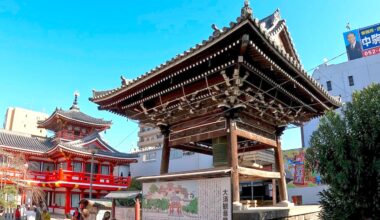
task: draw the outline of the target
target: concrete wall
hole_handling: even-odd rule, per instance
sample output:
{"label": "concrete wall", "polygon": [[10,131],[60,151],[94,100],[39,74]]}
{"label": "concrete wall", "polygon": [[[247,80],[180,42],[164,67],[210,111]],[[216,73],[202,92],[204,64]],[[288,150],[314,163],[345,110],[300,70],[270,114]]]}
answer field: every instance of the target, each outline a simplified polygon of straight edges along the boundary
{"label": "concrete wall", "polygon": [[[372,83],[380,83],[380,54],[372,56],[358,59],[338,64],[330,65],[321,65],[314,71],[313,76],[323,87],[327,89],[327,81],[331,81],[332,89],[329,93],[334,96],[341,96],[343,102],[348,102],[352,100],[352,94],[354,91],[361,90],[366,87]],[[303,133],[305,146],[303,147],[308,147],[312,133],[317,127],[319,123],[319,119],[314,119],[304,125]],[[353,76],[354,85],[350,86],[348,77]]]}
{"label": "concrete wall", "polygon": [[115,166],[113,173],[114,176],[121,176],[122,173],[123,175],[123,177],[127,177],[130,170],[130,166],[128,165],[122,165],[118,166]]}
{"label": "concrete wall", "polygon": [[328,187],[327,185],[320,185],[322,186],[308,187],[302,187],[292,188],[288,188],[288,200],[291,201],[292,201],[292,196],[296,196],[301,195],[302,197],[302,204],[308,204],[306,205],[315,204],[319,204],[319,198],[318,193],[325,189],[329,188]]}
{"label": "concrete wall", "polygon": [[[212,157],[208,155],[200,154],[196,153],[188,155],[182,153],[184,151],[176,150],[171,149],[171,158],[169,164],[169,172],[173,172],[188,171],[192,170],[212,168]],[[161,162],[162,148],[157,148],[159,149],[154,149],[143,151],[138,152],[139,156],[137,163],[133,163],[130,165],[131,173],[133,177],[144,176],[159,175]],[[156,157],[147,159],[147,155],[151,155],[155,154]]]}
{"label": "concrete wall", "polygon": [[37,123],[38,121],[47,119],[50,116],[44,113],[28,110],[26,109],[9,107],[7,110],[5,117],[4,124],[4,129],[6,130],[13,131],[21,133],[28,134],[36,136],[45,137],[47,136],[47,129],[37,128]]}

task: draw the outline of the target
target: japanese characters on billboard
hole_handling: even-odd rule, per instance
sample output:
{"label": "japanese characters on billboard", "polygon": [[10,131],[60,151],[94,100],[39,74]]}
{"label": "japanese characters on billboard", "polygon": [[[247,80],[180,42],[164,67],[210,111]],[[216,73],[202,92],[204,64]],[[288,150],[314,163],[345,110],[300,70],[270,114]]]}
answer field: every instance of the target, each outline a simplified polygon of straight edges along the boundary
{"label": "japanese characters on billboard", "polygon": [[358,29],[348,31],[343,34],[345,42],[347,54],[349,60],[353,60],[358,58],[365,57],[373,55],[380,53],[380,24],[376,24],[374,25]]}
{"label": "japanese characters on billboard", "polygon": [[306,166],[305,153],[306,153],[304,149],[294,149],[290,150],[283,150],[284,166],[287,180],[287,186],[288,188],[311,187],[318,186],[322,184],[320,175],[314,171],[312,171],[316,169],[309,170]]}
{"label": "japanese characters on billboard", "polygon": [[168,181],[164,181],[149,183],[143,183],[142,220],[201,220],[205,219],[214,220],[232,220],[231,189],[231,177],[222,177],[220,178],[214,178],[194,180]]}

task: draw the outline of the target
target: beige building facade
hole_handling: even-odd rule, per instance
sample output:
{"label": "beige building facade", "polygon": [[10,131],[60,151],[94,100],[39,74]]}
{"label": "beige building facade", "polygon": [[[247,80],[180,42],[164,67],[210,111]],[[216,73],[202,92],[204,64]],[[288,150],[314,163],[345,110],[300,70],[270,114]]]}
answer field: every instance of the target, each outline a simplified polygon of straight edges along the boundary
{"label": "beige building facade", "polygon": [[158,148],[162,147],[163,141],[163,136],[159,128],[150,126],[150,125],[140,123],[139,126],[140,129],[138,133],[139,140],[138,143],[138,148],[141,150],[151,148]]}
{"label": "beige building facade", "polygon": [[4,129],[10,131],[27,134],[29,134],[33,136],[46,137],[47,135],[47,130],[42,128],[38,128],[37,126],[37,122],[41,120],[44,120],[48,118],[47,114],[17,107],[9,107],[6,112],[4,123]]}

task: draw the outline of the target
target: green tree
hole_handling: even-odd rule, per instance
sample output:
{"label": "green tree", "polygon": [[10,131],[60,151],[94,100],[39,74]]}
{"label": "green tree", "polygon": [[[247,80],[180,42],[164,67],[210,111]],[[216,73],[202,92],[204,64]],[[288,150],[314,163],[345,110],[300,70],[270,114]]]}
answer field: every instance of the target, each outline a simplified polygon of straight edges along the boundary
{"label": "green tree", "polygon": [[142,186],[141,182],[139,182],[136,178],[132,178],[132,179],[131,183],[127,190],[128,191],[140,191],[142,190]]}
{"label": "green tree", "polygon": [[16,198],[18,194],[18,191],[15,185],[5,185],[0,191],[0,206],[7,207],[14,207],[17,205],[17,201]]}
{"label": "green tree", "polygon": [[308,163],[320,173],[323,180],[329,185],[329,189],[320,192],[322,209],[321,216],[324,219],[378,219],[380,215],[380,84],[370,86],[359,92],[355,92],[352,98],[352,102],[347,104],[343,107],[341,115],[331,111],[326,114],[321,120],[318,128],[313,134],[311,140],[311,145],[306,154]]}
{"label": "green tree", "polygon": [[[142,186],[141,182],[139,182],[136,178],[132,178],[131,184],[130,185],[126,191],[142,191]],[[130,207],[134,207],[135,205],[136,199],[134,198],[130,198],[126,199],[119,199],[117,200],[119,205],[124,206]],[[140,194],[139,198],[141,202],[142,200],[142,196]]]}

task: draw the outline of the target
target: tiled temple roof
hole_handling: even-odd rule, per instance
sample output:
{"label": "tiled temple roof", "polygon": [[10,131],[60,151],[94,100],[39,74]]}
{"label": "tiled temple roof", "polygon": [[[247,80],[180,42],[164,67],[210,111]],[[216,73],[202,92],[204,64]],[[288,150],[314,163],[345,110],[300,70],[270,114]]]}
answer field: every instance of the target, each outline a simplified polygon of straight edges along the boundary
{"label": "tiled temple roof", "polygon": [[0,146],[5,147],[17,148],[18,149],[42,153],[47,151],[53,147],[53,145],[50,139],[46,138],[42,138],[32,137],[31,135],[21,134],[9,131],[4,130],[0,130]]}
{"label": "tiled temple roof", "polygon": [[88,150],[82,147],[87,143],[89,143],[94,141],[97,140],[112,152],[102,151],[100,150],[96,153],[100,155],[119,157],[128,158],[135,158],[139,156],[136,154],[122,153],[110,146],[106,141],[102,139],[101,135],[97,132],[95,132],[81,139],[60,144],[64,146],[74,150],[79,150],[84,152],[88,152]]}
{"label": "tiled temple roof", "polygon": [[78,105],[78,99],[79,93],[75,92],[75,98],[73,103],[69,110],[64,110],[56,108],[56,109],[50,117],[43,121],[39,121],[38,123],[40,127],[44,127],[49,125],[49,121],[57,116],[60,116],[69,120],[71,120],[93,125],[109,127],[112,123],[112,121],[108,121],[90,116],[80,111],[80,109]]}
{"label": "tiled temple roof", "polygon": [[[102,150],[98,150],[95,155],[100,156],[104,156],[120,158],[138,158],[138,155],[136,154],[123,153],[116,150],[112,148],[110,149],[113,149],[113,152],[106,151]],[[83,145],[76,142],[77,143],[71,142],[66,142],[64,143],[60,143],[59,145],[69,150],[78,151],[82,152],[86,154],[89,154],[89,152],[87,148],[83,147]],[[92,139],[95,140],[96,138]],[[91,140],[87,141],[90,142],[90,141]]]}
{"label": "tiled temple roof", "polygon": [[58,114],[64,117],[75,120],[83,122],[92,124],[105,125],[110,125],[113,123],[110,121],[108,121],[90,116],[78,110],[74,109],[73,109],[66,111],[61,109],[57,109],[56,112]]}
{"label": "tiled temple roof", "polygon": [[48,151],[52,151],[56,148],[59,148],[61,146],[70,150],[82,152],[89,155],[88,149],[84,148],[83,145],[91,142],[96,140],[100,142],[107,147],[110,151],[99,150],[95,155],[102,156],[124,159],[136,158],[139,156],[136,154],[122,153],[113,148],[104,141],[98,133],[94,133],[83,138],[82,139],[69,142],[64,142],[56,144],[53,142],[51,138],[40,138],[34,137],[30,135],[13,132],[12,131],[0,130],[0,147],[22,151],[26,151],[41,154],[47,153]]}
{"label": "tiled temple roof", "polygon": [[[329,100],[336,105],[340,105],[341,104],[339,100],[332,96],[313,78],[307,74],[301,63],[286,25],[285,20],[281,19],[279,14],[279,10],[277,10],[272,14],[261,20],[252,17],[252,10],[248,5],[243,6],[241,15],[236,20],[236,22],[230,22],[229,26],[219,30],[215,30],[209,38],[194,46],[180,54],[178,54],[171,59],[145,73],[135,79],[128,81],[122,80],[122,85],[114,89],[103,91],[99,91],[93,90],[93,96],[89,99],[94,102],[100,102],[130,89],[149,78],[159,74],[172,67],[182,62],[234,32],[246,23],[252,24],[261,34],[274,49],[276,51],[285,59],[288,64],[296,69],[307,83],[314,87],[320,92]],[[290,49],[294,55],[288,53],[285,48],[279,45],[273,40],[273,36],[283,30],[284,30],[290,43]],[[130,95],[131,96],[141,93],[148,88],[144,88]]]}

